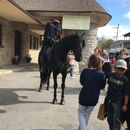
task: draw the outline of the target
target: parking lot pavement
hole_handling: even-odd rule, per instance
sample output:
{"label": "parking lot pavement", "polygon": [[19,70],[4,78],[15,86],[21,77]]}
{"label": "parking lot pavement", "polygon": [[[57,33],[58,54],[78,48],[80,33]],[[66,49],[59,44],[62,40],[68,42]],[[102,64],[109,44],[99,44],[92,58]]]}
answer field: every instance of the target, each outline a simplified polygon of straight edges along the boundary
{"label": "parking lot pavement", "polygon": [[[33,63],[34,64],[23,64],[16,67],[19,67],[19,71],[16,73],[12,73],[4,75],[1,75],[0,80],[0,114],[1,118],[0,125],[0,130],[5,130],[32,129],[43,129],[48,130],[46,129],[57,130],[77,130],[78,126],[78,117],[77,113],[78,107],[78,97],[81,87],[80,83],[79,82],[79,75],[74,74],[75,78],[72,78],[68,75],[67,74],[65,93],[65,98],[66,104],[62,106],[63,105],[59,105],[60,100],[61,96],[61,75],[58,76],[58,84],[57,95],[58,103],[55,105],[52,104],[53,94],[54,90],[53,89],[53,79],[51,75],[50,82],[51,90],[47,91],[44,85],[43,90],[43,92],[37,92],[40,82],[38,67],[38,65]],[[102,121],[98,120],[97,118],[97,114],[99,106],[103,102],[106,95],[106,91],[101,91],[98,104],[95,107],[92,113],[91,114],[90,119],[88,125],[89,130],[109,130],[108,125],[106,120]],[[8,70],[13,70],[13,72],[17,69],[10,66],[9,68],[4,67],[3,69]],[[20,68],[25,70],[20,71]],[[123,125],[122,130],[124,130],[124,126]]]}

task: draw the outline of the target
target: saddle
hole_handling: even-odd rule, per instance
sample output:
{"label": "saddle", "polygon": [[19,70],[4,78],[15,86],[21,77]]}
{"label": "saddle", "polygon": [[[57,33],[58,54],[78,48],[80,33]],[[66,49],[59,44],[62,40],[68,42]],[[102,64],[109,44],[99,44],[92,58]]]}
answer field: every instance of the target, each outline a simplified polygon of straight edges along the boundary
{"label": "saddle", "polygon": [[48,65],[48,63],[50,59],[51,53],[54,47],[54,45],[52,46],[45,46],[42,53],[42,66],[46,68],[50,67]]}

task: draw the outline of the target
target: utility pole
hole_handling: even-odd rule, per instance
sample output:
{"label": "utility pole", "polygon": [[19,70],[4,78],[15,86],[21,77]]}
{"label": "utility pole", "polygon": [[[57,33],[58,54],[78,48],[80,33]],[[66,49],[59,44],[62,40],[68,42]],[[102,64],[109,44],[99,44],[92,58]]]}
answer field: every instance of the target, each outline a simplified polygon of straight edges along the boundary
{"label": "utility pole", "polygon": [[117,27],[112,27],[117,29],[116,36],[115,49],[115,53],[116,51],[116,47],[118,36],[119,28],[119,24],[117,24]]}
{"label": "utility pole", "polygon": [[104,39],[105,35],[101,35],[102,37],[102,43],[104,43]]}

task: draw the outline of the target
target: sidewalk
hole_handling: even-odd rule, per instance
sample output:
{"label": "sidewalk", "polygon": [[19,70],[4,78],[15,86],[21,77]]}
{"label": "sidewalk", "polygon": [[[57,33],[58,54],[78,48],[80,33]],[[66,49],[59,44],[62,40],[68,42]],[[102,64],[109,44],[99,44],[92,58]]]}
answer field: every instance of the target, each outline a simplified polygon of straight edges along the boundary
{"label": "sidewalk", "polygon": [[11,65],[13,64],[2,66],[0,69],[0,76],[5,74],[9,74],[14,72],[23,71],[26,69],[27,70],[28,69],[32,69],[37,68],[38,70],[38,63],[34,62],[30,62],[32,63],[21,63],[18,65]]}

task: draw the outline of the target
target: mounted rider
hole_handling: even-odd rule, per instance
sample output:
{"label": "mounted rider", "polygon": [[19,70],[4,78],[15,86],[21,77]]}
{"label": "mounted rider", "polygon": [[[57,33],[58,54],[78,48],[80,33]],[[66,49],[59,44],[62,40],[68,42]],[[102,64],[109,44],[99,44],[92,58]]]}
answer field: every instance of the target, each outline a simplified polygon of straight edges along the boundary
{"label": "mounted rider", "polygon": [[41,72],[42,72],[44,67],[47,66],[48,58],[50,56],[48,56],[53,48],[55,44],[55,43],[59,42],[60,38],[61,31],[61,27],[60,22],[56,19],[54,20],[50,23],[47,23],[44,34],[44,39],[42,43],[42,47],[41,51],[42,55],[42,63]]}
{"label": "mounted rider", "polygon": [[44,34],[44,40],[48,42],[48,39],[51,43],[52,45],[56,40],[58,42],[60,40],[61,28],[60,22],[57,20],[53,20],[52,23],[47,23]]}

